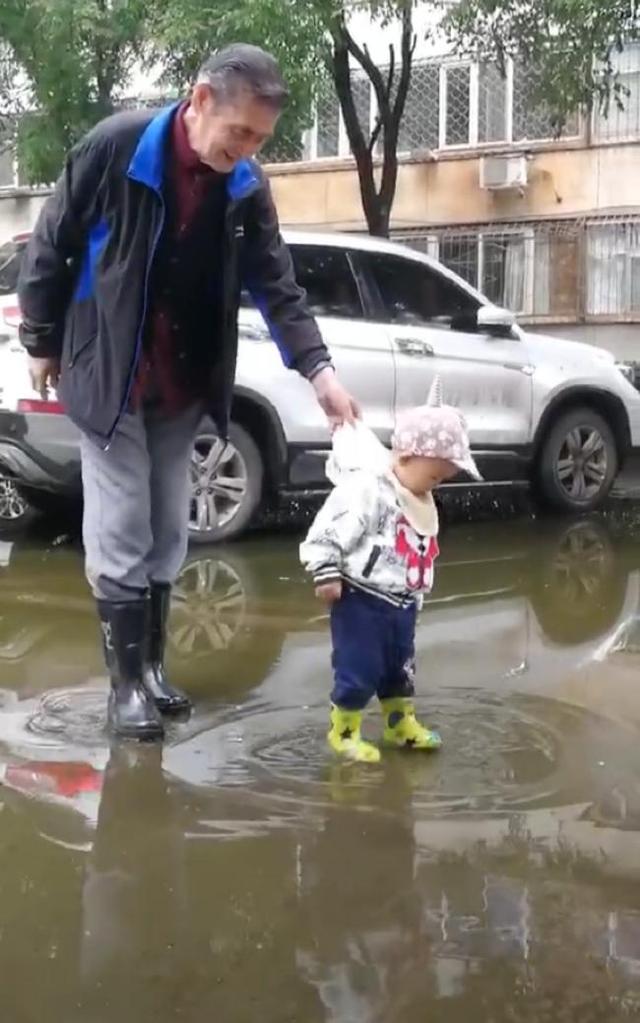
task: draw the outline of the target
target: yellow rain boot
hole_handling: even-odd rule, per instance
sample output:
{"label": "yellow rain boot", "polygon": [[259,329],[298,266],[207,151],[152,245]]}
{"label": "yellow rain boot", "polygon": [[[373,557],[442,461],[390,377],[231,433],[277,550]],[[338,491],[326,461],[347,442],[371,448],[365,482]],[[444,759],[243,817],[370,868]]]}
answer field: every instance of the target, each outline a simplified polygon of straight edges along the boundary
{"label": "yellow rain boot", "polygon": [[385,745],[402,748],[437,751],[443,745],[439,732],[428,729],[416,719],[413,702],[406,698],[398,697],[380,700],[385,722],[383,740]]}
{"label": "yellow rain boot", "polygon": [[380,759],[380,753],[377,747],[363,740],[360,731],[363,712],[344,709],[332,704],[330,717],[331,728],[327,735],[328,743],[336,753],[349,760],[362,762],[377,763]]}

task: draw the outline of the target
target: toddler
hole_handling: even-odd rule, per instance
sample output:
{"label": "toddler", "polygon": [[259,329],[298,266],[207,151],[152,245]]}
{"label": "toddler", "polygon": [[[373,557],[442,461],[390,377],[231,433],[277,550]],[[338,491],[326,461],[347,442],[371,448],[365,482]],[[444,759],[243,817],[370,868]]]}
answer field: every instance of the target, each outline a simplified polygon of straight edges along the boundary
{"label": "toddler", "polygon": [[383,742],[392,747],[431,750],[441,747],[440,735],[417,721],[412,700],[414,693],[416,616],[424,594],[431,590],[438,547],[438,514],[431,492],[463,470],[477,480],[482,479],[471,455],[464,417],[456,408],[443,405],[440,379],[435,379],[427,404],[400,413],[392,439],[392,454],[381,463],[343,473],[314,522],[300,550],[302,562],[313,577],[317,596],[330,606],[334,680],[328,741],[335,753],[356,761],[377,762],[380,758],[379,748],[361,738],[362,712],[374,694],[380,700],[384,721]]}

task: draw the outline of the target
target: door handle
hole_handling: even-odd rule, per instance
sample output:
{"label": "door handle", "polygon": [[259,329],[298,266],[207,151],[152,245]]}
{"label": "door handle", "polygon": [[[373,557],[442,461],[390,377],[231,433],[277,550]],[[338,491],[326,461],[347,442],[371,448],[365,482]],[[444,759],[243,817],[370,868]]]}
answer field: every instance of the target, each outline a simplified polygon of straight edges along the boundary
{"label": "door handle", "polygon": [[433,347],[425,341],[417,338],[402,337],[400,338],[395,338],[395,342],[399,350],[405,354],[416,357],[433,357],[435,354]]}

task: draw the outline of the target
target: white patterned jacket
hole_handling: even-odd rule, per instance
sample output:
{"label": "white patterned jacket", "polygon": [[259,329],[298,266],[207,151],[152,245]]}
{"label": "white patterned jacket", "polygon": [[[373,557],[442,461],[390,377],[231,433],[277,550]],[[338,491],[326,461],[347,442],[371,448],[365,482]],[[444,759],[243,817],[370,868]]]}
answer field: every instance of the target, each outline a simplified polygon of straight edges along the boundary
{"label": "white patterned jacket", "polygon": [[431,494],[421,502],[407,493],[390,473],[364,470],[345,473],[322,507],[300,549],[301,561],[312,575],[316,585],[342,580],[359,589],[400,607],[422,602],[422,595],[431,591],[433,583],[435,559],[438,555],[438,515]]}

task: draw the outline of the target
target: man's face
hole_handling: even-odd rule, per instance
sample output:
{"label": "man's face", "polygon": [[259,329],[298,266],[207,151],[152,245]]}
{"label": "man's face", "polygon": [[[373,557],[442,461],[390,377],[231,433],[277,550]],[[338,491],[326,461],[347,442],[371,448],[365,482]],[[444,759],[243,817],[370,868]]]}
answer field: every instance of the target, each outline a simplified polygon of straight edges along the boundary
{"label": "man's face", "polygon": [[239,160],[254,156],[273,134],[279,115],[270,105],[258,99],[248,91],[238,92],[231,100],[218,100],[209,86],[201,83],[194,87],[191,99],[189,122],[189,140],[201,161],[219,173],[230,173]]}

